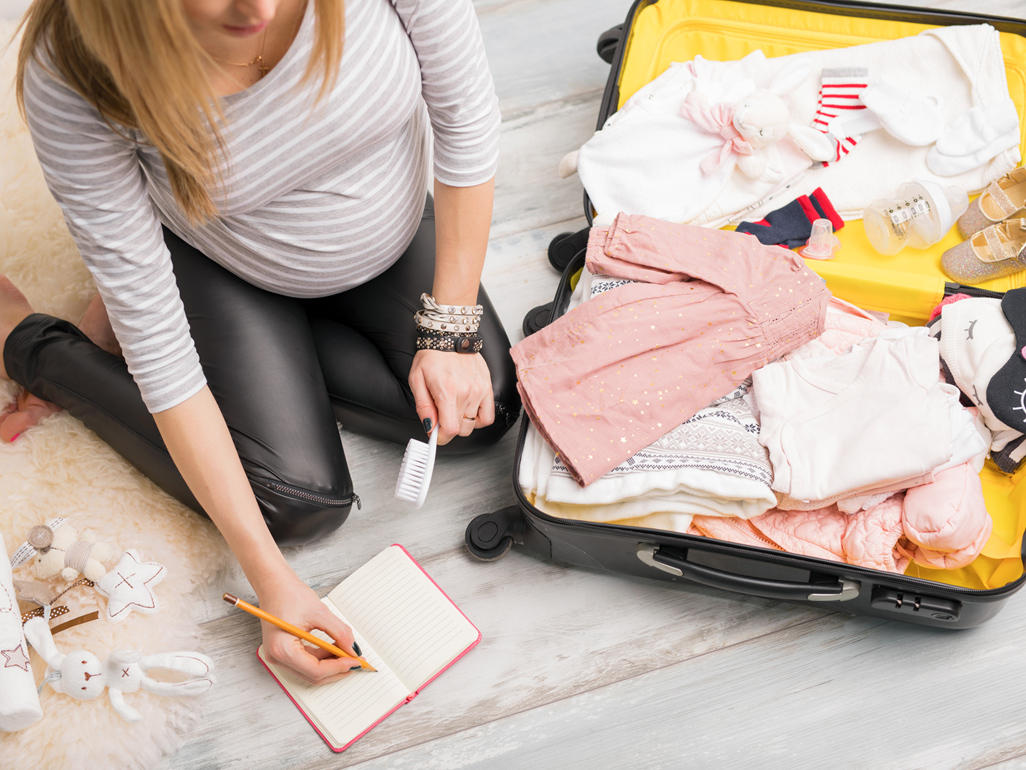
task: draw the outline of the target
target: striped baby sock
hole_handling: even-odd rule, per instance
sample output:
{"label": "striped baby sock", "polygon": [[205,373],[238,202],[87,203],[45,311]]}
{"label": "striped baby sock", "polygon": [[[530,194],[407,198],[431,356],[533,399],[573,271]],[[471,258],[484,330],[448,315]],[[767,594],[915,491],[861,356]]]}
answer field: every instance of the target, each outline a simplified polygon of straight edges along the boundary
{"label": "striped baby sock", "polygon": [[861,97],[868,85],[868,70],[864,68],[827,68],[822,71],[816,112],[813,117],[811,127],[814,131],[803,130],[795,139],[801,149],[813,159],[827,164],[838,161],[850,153],[861,138],[861,133],[881,127],[877,116],[867,109]]}

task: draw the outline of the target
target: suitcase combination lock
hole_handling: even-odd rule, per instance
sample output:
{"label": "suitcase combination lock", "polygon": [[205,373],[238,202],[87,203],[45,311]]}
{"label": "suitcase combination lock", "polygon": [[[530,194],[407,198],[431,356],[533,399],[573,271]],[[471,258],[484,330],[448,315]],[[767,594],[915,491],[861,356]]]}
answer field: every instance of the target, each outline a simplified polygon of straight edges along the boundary
{"label": "suitcase combination lock", "polygon": [[873,608],[901,614],[921,615],[940,621],[957,621],[961,607],[961,603],[957,601],[910,592],[899,591],[878,586],[872,592],[871,604]]}

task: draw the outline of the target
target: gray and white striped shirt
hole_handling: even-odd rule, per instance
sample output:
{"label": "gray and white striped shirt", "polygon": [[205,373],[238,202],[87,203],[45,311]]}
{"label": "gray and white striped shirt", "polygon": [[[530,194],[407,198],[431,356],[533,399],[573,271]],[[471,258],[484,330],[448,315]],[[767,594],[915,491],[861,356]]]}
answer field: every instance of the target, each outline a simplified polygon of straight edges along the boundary
{"label": "gray and white striped shirt", "polygon": [[220,216],[198,229],[190,225],[174,201],[160,154],[135,131],[120,137],[84,99],[37,62],[26,68],[25,99],[29,128],[49,188],[62,209],[72,235],[97,284],[131,372],[151,413],[165,410],[189,398],[205,384],[160,230],[161,223],[224,267],[258,287],[294,297],[327,296],[361,284],[386,270],[401,254],[418,228],[428,181],[429,138],[434,135],[434,176],[447,185],[468,186],[488,181],[496,171],[500,115],[472,0],[346,0],[346,41],[338,79],[332,91],[313,108],[318,80],[299,86],[312,49],[314,18],[311,0],[295,40],[276,68],[250,88],[223,98],[229,164],[222,176],[225,188],[213,196]]}

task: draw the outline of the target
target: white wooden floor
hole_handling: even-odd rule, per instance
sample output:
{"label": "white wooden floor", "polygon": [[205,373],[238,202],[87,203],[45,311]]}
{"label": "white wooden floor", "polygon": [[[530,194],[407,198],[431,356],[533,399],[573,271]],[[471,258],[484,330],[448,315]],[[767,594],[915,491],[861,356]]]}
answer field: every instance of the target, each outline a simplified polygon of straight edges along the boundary
{"label": "white wooden floor", "polygon": [[[791,767],[1026,767],[1026,594],[1014,597],[999,615],[976,631],[939,632],[696,588],[687,592],[659,583],[566,569],[514,552],[491,564],[475,563],[462,549],[464,527],[472,517],[510,503],[514,430],[498,447],[481,456],[440,462],[427,503],[419,512],[400,508],[391,497],[402,448],[345,435],[347,453],[364,507],[327,541],[287,553],[299,575],[324,592],[390,542],[402,542],[483,631],[482,644],[411,702],[343,754],[333,755],[259,666],[253,652],[260,638],[257,622],[220,602],[221,591],[250,595],[238,573],[208,590],[203,605],[205,648],[219,664],[219,684],[206,700],[203,724],[166,766],[174,768],[448,768]],[[544,254],[551,235],[584,226],[579,184],[554,173],[559,157],[585,140],[593,130],[607,67],[593,53],[597,33],[623,19],[628,0],[476,0],[504,115],[503,152],[485,283],[514,341],[525,310],[550,299],[557,282]],[[976,11],[1026,18],[1026,0],[939,0],[904,4]],[[0,0],[1,13],[24,0]]]}

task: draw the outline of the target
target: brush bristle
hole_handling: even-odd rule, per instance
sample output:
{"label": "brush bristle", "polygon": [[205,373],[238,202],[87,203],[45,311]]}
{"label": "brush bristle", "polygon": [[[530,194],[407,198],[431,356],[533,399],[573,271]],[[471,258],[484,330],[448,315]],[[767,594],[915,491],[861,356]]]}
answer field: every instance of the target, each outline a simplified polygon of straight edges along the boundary
{"label": "brush bristle", "polygon": [[422,485],[425,479],[430,458],[429,447],[427,443],[412,439],[408,443],[401,465],[395,492],[396,497],[405,501],[415,502],[419,497]]}

